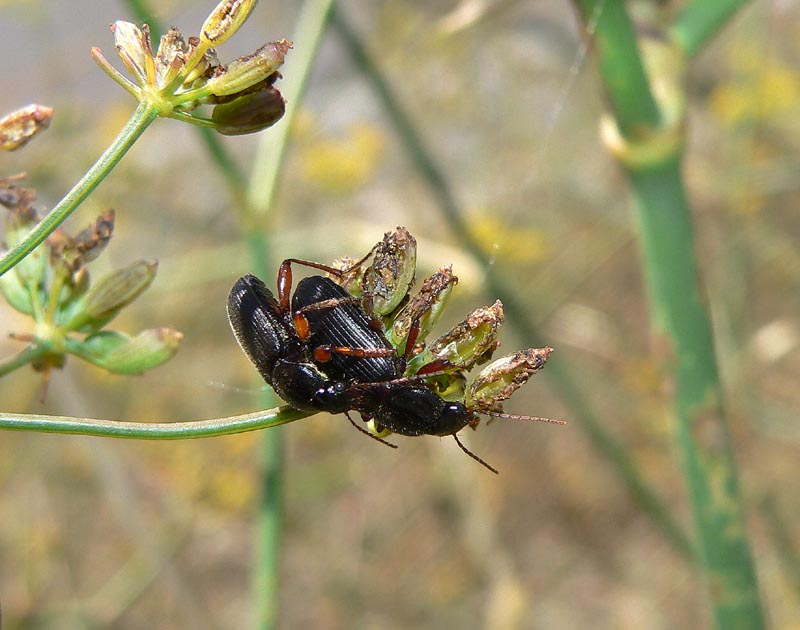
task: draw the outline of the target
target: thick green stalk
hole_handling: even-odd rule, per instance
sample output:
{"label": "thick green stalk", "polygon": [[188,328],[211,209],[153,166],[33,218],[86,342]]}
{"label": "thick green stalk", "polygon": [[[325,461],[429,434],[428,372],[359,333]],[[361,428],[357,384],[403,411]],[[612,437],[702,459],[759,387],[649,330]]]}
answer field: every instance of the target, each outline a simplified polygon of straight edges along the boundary
{"label": "thick green stalk", "polygon": [[246,432],[274,427],[307,417],[311,414],[285,406],[248,414],[208,420],[166,423],[151,423],[143,421],[124,421],[29,414],[16,414],[0,412],[0,430],[13,430],[82,435],[119,438],[165,440],[211,437]]}
{"label": "thick green stalk", "polygon": [[119,134],[90,169],[69,192],[28,235],[0,259],[0,275],[2,275],[21,260],[31,251],[55,231],[58,227],[88,196],[111,171],[147,128],[158,116],[158,109],[149,103],[140,103],[133,114]]}
{"label": "thick green stalk", "polygon": [[608,90],[610,105],[620,125],[620,130],[625,137],[634,137],[643,131],[658,125],[661,117],[659,108],[654,99],[639,53],[633,25],[628,17],[624,0],[575,0],[586,24],[605,36],[593,38],[592,45],[604,80],[612,83]]}
{"label": "thick green stalk", "polygon": [[[502,300],[509,321],[513,322],[522,337],[529,340],[540,339],[541,335],[531,322],[528,308],[503,278],[503,272],[491,264],[488,256],[469,230],[456,200],[442,171],[425,145],[421,136],[380,70],[369,55],[359,36],[352,28],[339,8],[334,6],[331,16],[331,23],[341,37],[356,65],[366,78],[380,100],[406,151],[436,200],[451,229],[464,248],[486,272],[486,286],[491,295]],[[599,453],[610,462],[612,468],[631,495],[673,546],[687,559],[692,557],[691,543],[662,500],[637,470],[625,447],[605,426],[595,414],[569,370],[560,362],[551,360],[544,373],[569,407]]]}
{"label": "thick green stalk", "polygon": [[[662,141],[682,132],[682,122],[665,102],[665,120],[675,127],[664,130],[653,124],[650,129],[623,119],[625,111],[612,105],[618,128],[628,141],[616,139],[612,147],[629,178],[635,194],[653,322],[666,368],[672,373],[678,443],[691,501],[697,534],[698,559],[706,581],[717,627],[724,630],[763,628],[763,620],[738,484],[737,471],[724,410],[711,329],[699,290],[690,209],[681,174],[681,143]],[[613,19],[629,23],[622,0],[605,1],[608,16],[598,21],[594,36],[598,65],[611,104],[627,99],[631,91],[623,87],[631,71],[630,81],[639,85],[641,63],[622,62],[608,51],[625,48],[632,53],[637,50],[635,41],[620,42],[619,37],[634,38],[633,32],[613,23]],[[595,7],[605,0],[576,0],[587,25]],[[636,136],[626,136],[625,129],[637,128]]]}
{"label": "thick green stalk", "polygon": [[695,55],[732,17],[740,8],[746,4],[748,0],[692,0],[682,10],[676,18],[670,30],[674,40],[688,58]]}
{"label": "thick green stalk", "polygon": [[692,502],[700,555],[718,628],[725,629],[763,627],[755,572],[749,548],[735,462],[728,427],[721,400],[722,396],[709,321],[701,302],[697,279],[690,210],[683,187],[679,156],[658,165],[628,173],[639,207],[639,221],[655,327],[664,344],[666,363],[674,370],[678,441]]}

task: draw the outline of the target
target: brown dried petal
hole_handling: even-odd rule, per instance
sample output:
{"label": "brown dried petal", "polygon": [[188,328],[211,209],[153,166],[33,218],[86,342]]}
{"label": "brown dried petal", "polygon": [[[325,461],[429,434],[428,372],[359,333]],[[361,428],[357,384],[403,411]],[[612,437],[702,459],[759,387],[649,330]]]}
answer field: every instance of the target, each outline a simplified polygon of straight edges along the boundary
{"label": "brown dried petal", "polygon": [[109,209],[98,217],[95,223],[86,228],[74,238],[74,242],[75,246],[82,254],[84,262],[89,262],[96,259],[105,249],[113,235],[115,219],[115,213],[113,209]]}

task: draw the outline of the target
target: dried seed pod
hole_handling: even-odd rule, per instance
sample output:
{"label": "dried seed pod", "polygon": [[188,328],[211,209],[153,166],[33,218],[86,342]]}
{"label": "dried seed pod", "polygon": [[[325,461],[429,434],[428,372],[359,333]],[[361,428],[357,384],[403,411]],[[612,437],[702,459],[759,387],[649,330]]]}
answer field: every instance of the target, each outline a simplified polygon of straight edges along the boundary
{"label": "dried seed pod", "polygon": [[48,127],[52,118],[54,110],[52,108],[36,104],[32,104],[13,112],[0,119],[0,149],[7,150],[14,150],[23,146],[37,134]]}
{"label": "dried seed pod", "polygon": [[380,316],[390,315],[407,295],[414,280],[416,265],[416,241],[406,228],[399,226],[394,231],[385,233],[383,240],[374,247],[374,259],[371,265],[364,270],[362,282],[362,294],[366,300],[365,311]]}
{"label": "dried seed pod", "polygon": [[500,402],[507,399],[529,379],[534,373],[543,368],[552,351],[551,347],[526,349],[504,357],[494,361],[482,370],[470,385],[467,394],[467,405],[475,405],[478,409],[495,410]]}
{"label": "dried seed pod", "polygon": [[434,341],[428,352],[437,359],[460,369],[469,370],[475,365],[484,362],[489,359],[499,344],[497,337],[504,320],[503,304],[498,299],[492,306],[479,308],[470,313],[465,319],[435,341]]}
{"label": "dried seed pod", "polygon": [[249,16],[258,0],[223,0],[211,12],[201,28],[201,37],[208,46],[218,46],[231,37],[241,26]]}
{"label": "dried seed pod", "polygon": [[[431,329],[435,326],[443,312],[453,288],[459,279],[453,275],[451,265],[439,269],[423,282],[419,290],[411,299],[397,314],[387,332],[387,337],[394,347],[403,350],[412,350],[406,347],[410,334],[412,345],[423,341]],[[417,330],[412,332],[415,325]]]}

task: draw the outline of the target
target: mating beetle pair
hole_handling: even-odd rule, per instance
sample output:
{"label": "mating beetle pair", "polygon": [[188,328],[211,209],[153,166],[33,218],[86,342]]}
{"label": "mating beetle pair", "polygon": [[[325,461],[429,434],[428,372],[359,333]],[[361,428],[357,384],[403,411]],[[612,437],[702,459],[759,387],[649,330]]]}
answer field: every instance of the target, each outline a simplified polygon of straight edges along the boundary
{"label": "mating beetle pair", "polygon": [[[400,352],[390,343],[373,306],[387,287],[365,281],[363,293],[358,299],[328,277],[310,276],[300,281],[292,295],[292,264],[301,264],[324,271],[344,284],[350,272],[361,272],[365,261],[381,246],[381,242],[367,256],[344,270],[296,259],[286,259],[279,268],[277,299],[260,279],[248,274],[237,281],[228,297],[228,317],[238,342],[266,382],[290,405],[300,410],[344,413],[358,430],[394,448],[378,436],[391,432],[407,435],[452,435],[463,451],[492,471],[497,471],[468,450],[455,434],[467,425],[476,426],[479,414],[550,421],[500,413],[497,402],[507,397],[535,371],[542,367],[551,349],[535,349],[507,357],[503,366],[483,371],[472,387],[472,401],[446,399],[436,387],[461,379],[459,366],[437,358],[405,375],[408,360],[421,349],[422,318],[430,315],[431,305],[442,289],[436,289],[406,324]],[[354,422],[348,411],[357,411],[365,421],[372,420],[376,436]],[[399,234],[416,244],[406,230],[386,234],[384,244]],[[414,272],[399,289],[405,300]],[[376,260],[363,276],[367,276],[382,264]],[[388,280],[390,290],[398,272],[394,270]],[[386,309],[394,309],[400,300],[394,300]],[[398,258],[395,251],[388,258]]]}

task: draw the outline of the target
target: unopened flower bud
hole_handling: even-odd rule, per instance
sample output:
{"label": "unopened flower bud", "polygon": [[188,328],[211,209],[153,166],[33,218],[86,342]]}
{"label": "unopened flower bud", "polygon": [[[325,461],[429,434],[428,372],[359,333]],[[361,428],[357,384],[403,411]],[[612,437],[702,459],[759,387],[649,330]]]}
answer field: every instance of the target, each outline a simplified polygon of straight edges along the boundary
{"label": "unopened flower bud", "polygon": [[553,348],[532,348],[515,353],[494,361],[482,370],[469,387],[466,401],[468,405],[474,405],[480,408],[489,409],[494,407],[500,402],[507,399],[519,388],[537,371],[543,368]]}
{"label": "unopened flower bud", "polygon": [[219,46],[236,32],[249,16],[258,0],[222,0],[210,14],[204,23],[201,30],[201,36],[208,46]]}
{"label": "unopened flower bud", "polygon": [[7,150],[13,150],[23,146],[38,133],[46,129],[49,125],[53,115],[53,109],[42,105],[32,104],[15,111],[0,119],[0,149]]}
{"label": "unopened flower bud", "polygon": [[416,239],[403,227],[398,226],[393,232],[387,232],[382,240],[375,248],[373,263],[365,269],[362,284],[362,295],[371,302],[371,311],[376,315],[383,316],[391,314],[406,296],[414,279],[416,267]]}
{"label": "unopened flower bud", "polygon": [[454,286],[458,280],[453,274],[451,266],[441,268],[424,281],[420,289],[400,311],[394,319],[393,323],[387,332],[387,337],[394,347],[404,350],[407,338],[415,321],[419,322],[419,330],[417,335],[416,342],[422,342],[438,321],[443,311]]}
{"label": "unopened flower bud", "polygon": [[90,288],[84,299],[82,311],[68,327],[74,329],[80,329],[97,330],[113,319],[120,311],[124,307],[129,304],[150,286],[157,272],[157,261],[139,261],[125,268],[114,271],[102,278]]}
{"label": "unopened flower bud", "polygon": [[140,374],[165,362],[175,355],[183,335],[179,332],[169,328],[148,329],[133,337],[118,332],[104,331],[91,336],[84,341],[76,353],[86,360],[115,374]]}
{"label": "unopened flower bud", "polygon": [[501,301],[497,300],[492,306],[478,308],[468,315],[466,319],[454,327],[447,333],[438,338],[431,346],[430,353],[438,359],[443,360],[455,367],[468,370],[475,365],[488,359],[499,344],[497,337],[504,320],[504,314]]}
{"label": "unopened flower bud", "polygon": [[272,126],[282,117],[285,111],[285,103],[280,93],[277,89],[271,87],[264,90],[243,96],[231,102],[216,106],[212,113],[212,119],[215,124],[215,130],[224,135],[239,135],[257,132]]}
{"label": "unopened flower bud", "polygon": [[228,65],[227,69],[221,70],[205,83],[205,91],[209,94],[216,96],[224,96],[244,92],[253,86],[265,80],[280,68],[288,51],[293,44],[284,39],[279,42],[269,43],[250,54],[239,58]]}
{"label": "unopened flower bud", "polygon": [[31,298],[31,293],[23,285],[15,268],[0,276],[0,292],[11,307],[20,312],[26,315],[33,315],[33,308]]}

